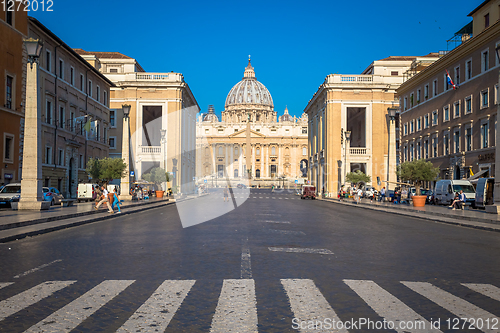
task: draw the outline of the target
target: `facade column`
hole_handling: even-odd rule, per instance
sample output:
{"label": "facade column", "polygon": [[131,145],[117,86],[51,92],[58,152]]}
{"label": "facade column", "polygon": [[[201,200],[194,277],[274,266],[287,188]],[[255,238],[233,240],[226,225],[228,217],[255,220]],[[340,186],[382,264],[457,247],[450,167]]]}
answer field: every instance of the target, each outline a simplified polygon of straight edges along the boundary
{"label": "facade column", "polygon": [[230,169],[231,171],[230,178],[234,178],[234,146],[231,142],[229,145],[230,152],[229,157],[230,155]]}
{"label": "facade column", "polygon": [[238,155],[239,173],[238,175],[240,179],[244,174],[243,165],[243,146],[241,145],[239,145]]}
{"label": "facade column", "polygon": [[390,119],[389,120],[390,128],[389,137],[389,141],[388,172],[387,179],[388,181],[387,186],[387,190],[395,188],[396,176],[396,138],[395,121]]}
{"label": "facade column", "polygon": [[122,146],[122,158],[126,164],[125,173],[121,179],[121,183],[120,185],[121,189],[120,193],[120,199],[125,200],[132,200],[132,196],[129,194],[130,186],[130,161],[129,150],[130,152],[129,145],[129,117],[123,117]]}
{"label": "facade column", "polygon": [[261,174],[261,178],[265,178],[267,174],[266,172],[267,168],[267,157],[266,153],[267,145],[265,144],[264,143],[261,147],[262,152],[261,163],[262,167]]}
{"label": "facade column", "polygon": [[251,147],[252,153],[252,161],[251,159],[252,167],[252,178],[255,178],[255,155],[256,157],[255,152],[255,146],[253,146]]}

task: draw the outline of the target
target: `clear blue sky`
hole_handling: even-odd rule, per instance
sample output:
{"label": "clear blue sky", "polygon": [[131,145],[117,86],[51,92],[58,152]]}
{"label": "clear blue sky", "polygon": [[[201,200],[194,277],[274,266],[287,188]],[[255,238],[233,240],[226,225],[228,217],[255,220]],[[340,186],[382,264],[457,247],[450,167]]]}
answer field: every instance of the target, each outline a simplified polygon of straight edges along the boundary
{"label": "clear blue sky", "polygon": [[92,51],[117,51],[136,59],[145,70],[151,72],[182,72],[202,111],[206,112],[209,104],[213,104],[218,114],[223,110],[226,97],[230,89],[242,78],[248,55],[251,55],[257,79],[269,89],[273,98],[275,109],[280,116],[287,105],[291,114],[299,116],[316,90],[329,73],[360,74],[372,61],[390,56],[416,56],[447,49],[446,41],[471,20],[467,15],[484,0],[438,1],[434,0],[408,1],[317,1],[310,3],[303,1],[183,1],[92,0],[80,1],[54,0],[53,12],[31,12],[30,15],[38,19],[71,47]]}

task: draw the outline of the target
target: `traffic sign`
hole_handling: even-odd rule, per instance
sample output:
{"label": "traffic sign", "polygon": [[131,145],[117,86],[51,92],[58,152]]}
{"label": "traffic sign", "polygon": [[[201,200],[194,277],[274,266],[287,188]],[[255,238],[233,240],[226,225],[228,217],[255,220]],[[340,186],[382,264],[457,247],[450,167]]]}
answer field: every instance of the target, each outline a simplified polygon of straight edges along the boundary
{"label": "traffic sign", "polygon": [[130,176],[134,177],[132,176],[134,176],[134,171],[130,171]]}

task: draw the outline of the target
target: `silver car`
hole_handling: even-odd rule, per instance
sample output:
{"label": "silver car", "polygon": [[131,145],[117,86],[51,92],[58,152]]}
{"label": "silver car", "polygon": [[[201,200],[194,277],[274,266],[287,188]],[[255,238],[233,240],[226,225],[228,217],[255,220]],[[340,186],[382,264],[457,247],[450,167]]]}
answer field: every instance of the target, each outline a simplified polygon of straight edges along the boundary
{"label": "silver car", "polygon": [[0,192],[0,206],[6,206],[10,207],[11,206],[11,202],[15,202],[19,201],[20,196],[21,192],[21,184],[19,183],[14,183],[10,184],[7,184]]}

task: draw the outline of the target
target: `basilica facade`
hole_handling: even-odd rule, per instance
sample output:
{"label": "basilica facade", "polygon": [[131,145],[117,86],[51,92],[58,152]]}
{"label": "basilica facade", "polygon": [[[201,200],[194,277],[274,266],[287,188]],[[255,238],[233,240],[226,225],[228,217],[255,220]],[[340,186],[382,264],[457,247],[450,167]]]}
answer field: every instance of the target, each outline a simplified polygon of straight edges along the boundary
{"label": "basilica facade", "polygon": [[[250,179],[253,185],[274,185],[290,183],[307,176],[308,138],[308,121],[305,113],[299,118],[289,114],[287,108],[279,118],[274,108],[273,100],[269,90],[256,79],[255,72],[249,59],[248,65],[245,70],[243,79],[235,85],[228,93],[225,104],[225,109],[221,115],[221,119],[216,115],[213,107],[209,106],[208,112],[198,117],[196,130],[197,138],[196,171],[198,182],[223,185],[227,179],[234,181]],[[248,142],[250,146],[248,157],[247,152]]]}

